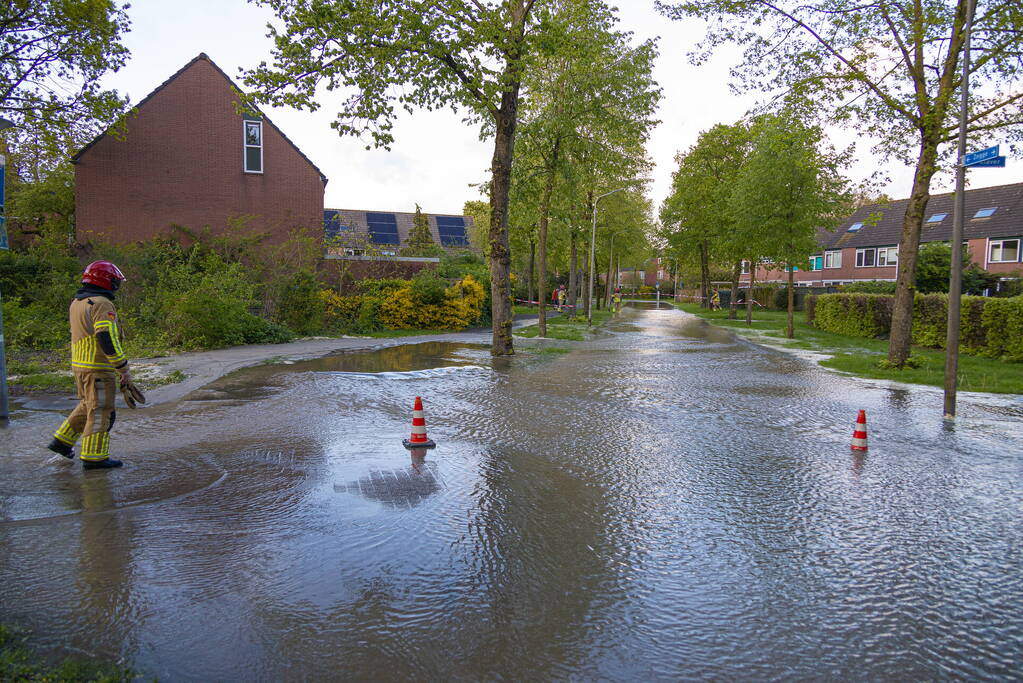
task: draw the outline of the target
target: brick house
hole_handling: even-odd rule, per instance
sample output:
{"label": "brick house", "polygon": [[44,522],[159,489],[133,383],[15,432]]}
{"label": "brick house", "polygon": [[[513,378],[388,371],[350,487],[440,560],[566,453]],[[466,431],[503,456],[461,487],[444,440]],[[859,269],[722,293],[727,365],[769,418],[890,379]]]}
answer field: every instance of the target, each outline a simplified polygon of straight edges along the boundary
{"label": "brick house", "polygon": [[[897,280],[898,248],[907,199],[862,207],[844,221],[836,232],[820,232],[819,239],[821,250],[810,257],[810,269],[798,269],[794,278],[797,284],[807,286],[827,286],[867,280]],[[1023,183],[966,190],[963,237],[973,261],[987,271],[1007,277],[1023,277],[1023,248]],[[920,243],[950,241],[952,234],[954,192],[932,196],[929,201]],[[756,268],[757,282],[788,282],[788,274],[782,269],[764,263]],[[749,275],[745,272],[740,279],[748,283]]]}
{"label": "brick house", "polygon": [[238,110],[235,83],[205,54],[200,54],[138,103],[126,120],[126,131],[107,130],[72,157],[75,168],[76,229],[79,243],[94,237],[120,243],[151,239],[175,224],[196,230],[209,226],[215,232],[226,228],[231,220],[243,219],[250,230],[268,235],[273,242],[283,242],[294,228],[322,231],[325,176],[272,121],[260,112],[244,114]]}

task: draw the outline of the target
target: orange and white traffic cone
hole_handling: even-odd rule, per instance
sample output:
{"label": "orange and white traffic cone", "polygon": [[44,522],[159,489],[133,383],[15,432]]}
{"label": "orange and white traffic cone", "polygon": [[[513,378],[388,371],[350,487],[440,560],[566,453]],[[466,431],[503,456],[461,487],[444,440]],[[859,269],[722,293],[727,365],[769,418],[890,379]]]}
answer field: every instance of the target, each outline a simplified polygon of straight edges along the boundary
{"label": "orange and white traffic cone", "polygon": [[868,450],[867,439],[867,431],[865,410],[860,409],[854,427],[851,449],[854,451],[862,451],[864,452]]}
{"label": "orange and white traffic cone", "polygon": [[411,437],[403,441],[404,448],[411,449],[433,448],[437,445],[427,437],[422,401],[421,397],[417,396],[414,404]]}

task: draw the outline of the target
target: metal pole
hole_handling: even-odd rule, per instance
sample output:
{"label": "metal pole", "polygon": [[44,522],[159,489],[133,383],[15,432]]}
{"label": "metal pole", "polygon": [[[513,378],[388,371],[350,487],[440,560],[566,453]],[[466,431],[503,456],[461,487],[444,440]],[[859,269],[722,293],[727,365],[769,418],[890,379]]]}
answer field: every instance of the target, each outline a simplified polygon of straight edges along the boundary
{"label": "metal pole", "polygon": [[592,302],[593,296],[595,260],[595,245],[596,225],[597,205],[600,199],[614,193],[624,190],[626,188],[621,188],[605,193],[596,197],[593,204],[592,215],[592,226],[591,233],[590,256],[589,281],[588,289],[587,310],[587,322],[588,326],[592,326]]}
{"label": "metal pole", "polygon": [[[2,297],[0,297],[0,420],[6,421],[9,417],[8,391],[5,344],[2,309]],[[7,249],[6,236],[5,214],[4,210],[5,198],[4,188],[5,182],[5,164],[6,160],[4,155],[0,155],[0,231],[3,231],[2,241],[5,243],[1,246]]]}
{"label": "metal pole", "polygon": [[968,0],[966,21],[964,26],[963,67],[961,94],[960,128],[959,133],[951,261],[946,346],[946,359],[944,383],[944,418],[954,418],[956,410],[958,362],[962,287],[962,242],[965,208],[965,173],[964,158],[966,149],[970,64],[970,49],[972,22],[976,0]]}

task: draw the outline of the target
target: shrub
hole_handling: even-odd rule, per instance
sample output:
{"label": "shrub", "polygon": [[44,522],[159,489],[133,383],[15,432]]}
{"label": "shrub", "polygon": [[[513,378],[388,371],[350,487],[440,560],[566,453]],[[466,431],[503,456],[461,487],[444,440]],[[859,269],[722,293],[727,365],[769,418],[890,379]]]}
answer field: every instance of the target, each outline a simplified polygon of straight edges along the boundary
{"label": "shrub", "polygon": [[66,310],[62,311],[63,315],[57,316],[51,307],[39,302],[22,305],[21,299],[3,299],[3,316],[5,340],[8,350],[31,350],[56,349],[69,345],[70,329]]}
{"label": "shrub", "polygon": [[411,281],[411,300],[418,306],[436,306],[444,302],[447,283],[444,279],[438,276],[434,270],[420,270]]}
{"label": "shrub", "polygon": [[1023,361],[1023,295],[1008,299],[987,299],[981,316],[983,327],[987,330],[985,355],[1016,361]]}
{"label": "shrub", "polygon": [[[960,334],[960,348],[965,353],[999,358],[1011,361],[1023,361],[1023,297],[1005,298],[975,297],[963,297],[961,301]],[[886,336],[890,331],[893,297],[867,294],[828,294],[808,297],[807,302],[807,322],[816,327],[837,333],[863,337]],[[948,297],[944,293],[915,296],[912,336],[914,344],[936,348],[946,348]]]}
{"label": "shrub", "polygon": [[380,303],[379,310],[380,323],[390,329],[462,329],[479,320],[481,311],[481,306],[485,298],[483,286],[472,275],[468,275],[459,282],[444,290],[441,303],[423,304],[418,302],[413,284],[393,292]]}
{"label": "shrub", "polygon": [[320,283],[314,274],[308,271],[299,271],[291,276],[285,283],[278,297],[278,306],[276,320],[300,335],[314,335],[323,331],[325,315],[325,306],[320,294]]}
{"label": "shrub", "polygon": [[842,285],[838,288],[840,293],[857,293],[880,294],[887,294],[891,295],[895,293],[897,283],[893,281],[866,281]]}
{"label": "shrub", "polygon": [[814,300],[807,319],[820,329],[846,335],[871,338],[887,335],[890,329],[891,317],[891,297],[865,294],[830,294],[810,298]]}
{"label": "shrub", "polygon": [[355,327],[363,297],[358,295],[352,296],[341,296],[333,290],[320,290],[319,296],[323,304],[325,325],[331,330],[340,331],[348,330]]}

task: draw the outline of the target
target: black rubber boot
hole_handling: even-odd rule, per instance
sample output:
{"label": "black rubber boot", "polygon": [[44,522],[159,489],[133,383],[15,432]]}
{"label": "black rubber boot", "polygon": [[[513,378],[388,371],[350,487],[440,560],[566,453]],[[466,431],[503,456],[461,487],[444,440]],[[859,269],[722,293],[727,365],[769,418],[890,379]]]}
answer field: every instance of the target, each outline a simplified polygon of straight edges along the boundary
{"label": "black rubber boot", "polygon": [[75,455],[72,445],[70,446],[56,438],[53,438],[47,448],[52,451],[68,459],[73,459]]}
{"label": "black rubber boot", "polygon": [[121,467],[124,462],[110,458],[107,459],[96,461],[83,460],[83,469],[87,470],[96,469],[104,469]]}

